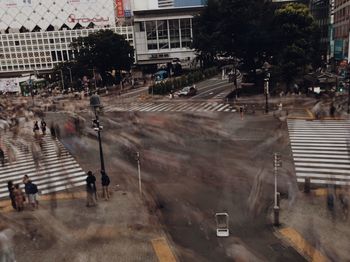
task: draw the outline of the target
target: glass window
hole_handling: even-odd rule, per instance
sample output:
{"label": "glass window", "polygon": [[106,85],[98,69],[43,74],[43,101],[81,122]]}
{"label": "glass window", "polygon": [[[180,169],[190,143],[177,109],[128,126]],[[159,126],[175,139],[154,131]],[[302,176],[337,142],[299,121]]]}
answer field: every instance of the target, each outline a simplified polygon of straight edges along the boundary
{"label": "glass window", "polygon": [[180,48],[180,41],[179,24],[179,20],[177,19],[173,19],[175,20],[169,20],[169,24],[170,40],[170,44],[171,48]]}
{"label": "glass window", "polygon": [[146,24],[146,28],[147,38],[148,48],[149,50],[156,49],[158,48],[157,43],[156,21],[147,21]]}
{"label": "glass window", "polygon": [[191,35],[191,23],[190,19],[181,19],[180,22],[181,32],[181,36],[182,46],[183,48],[188,47],[188,49],[191,45],[192,40]]}
{"label": "glass window", "polygon": [[162,21],[157,21],[158,36],[159,48],[162,49],[167,49],[169,48],[168,31],[168,24],[166,20],[160,20]]}

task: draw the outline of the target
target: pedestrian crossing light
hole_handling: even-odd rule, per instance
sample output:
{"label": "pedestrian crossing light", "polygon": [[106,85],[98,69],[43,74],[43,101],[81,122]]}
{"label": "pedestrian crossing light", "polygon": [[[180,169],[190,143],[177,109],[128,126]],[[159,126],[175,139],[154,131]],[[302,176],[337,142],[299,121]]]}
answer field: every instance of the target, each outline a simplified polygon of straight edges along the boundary
{"label": "pedestrian crossing light", "polygon": [[281,159],[281,155],[279,153],[275,153],[274,156],[274,167],[281,167],[282,165]]}

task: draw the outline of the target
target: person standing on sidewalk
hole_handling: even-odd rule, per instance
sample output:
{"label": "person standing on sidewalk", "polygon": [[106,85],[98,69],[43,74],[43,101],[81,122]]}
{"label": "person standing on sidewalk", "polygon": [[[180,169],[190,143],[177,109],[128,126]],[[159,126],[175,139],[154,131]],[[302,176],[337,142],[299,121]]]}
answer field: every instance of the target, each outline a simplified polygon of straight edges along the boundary
{"label": "person standing on sidewalk", "polygon": [[14,187],[14,191],[13,191],[15,199],[16,209],[18,212],[23,211],[24,207],[24,205],[25,197],[23,191],[19,188],[19,184],[16,184]]}
{"label": "person standing on sidewalk", "polygon": [[5,155],[3,150],[2,149],[1,147],[0,150],[0,161],[3,168],[5,164]]}
{"label": "person standing on sidewalk", "polygon": [[97,205],[96,204],[97,199],[96,184],[96,179],[92,172],[90,171],[88,171],[86,181],[87,202],[86,205],[88,207]]}
{"label": "person standing on sidewalk", "polygon": [[32,183],[31,180],[27,180],[27,183],[25,183],[25,191],[28,197],[28,202],[32,207],[33,209],[38,208],[38,202],[37,197],[38,189],[36,185],[37,184]]}
{"label": "person standing on sidewalk", "polygon": [[109,177],[103,169],[101,172],[101,180],[103,192],[103,196],[106,201],[109,200],[110,197],[109,188],[110,181]]}
{"label": "person standing on sidewalk", "polygon": [[14,191],[15,188],[12,181],[8,181],[8,187],[9,195],[13,209],[17,210],[16,209],[16,203]]}

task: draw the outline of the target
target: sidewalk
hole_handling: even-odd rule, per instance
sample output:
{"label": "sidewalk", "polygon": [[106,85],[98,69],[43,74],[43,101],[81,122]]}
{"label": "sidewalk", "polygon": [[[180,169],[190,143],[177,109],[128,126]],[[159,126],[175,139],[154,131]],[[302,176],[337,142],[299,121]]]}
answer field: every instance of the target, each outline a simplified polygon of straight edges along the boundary
{"label": "sidewalk", "polygon": [[[350,242],[350,226],[349,228],[350,218],[347,221],[343,216],[338,198],[335,198],[334,202],[335,204],[333,213],[327,209],[327,203],[326,194],[320,194],[320,192],[315,191],[309,194],[305,194],[302,192],[298,192],[296,199],[292,203],[287,200],[281,200],[281,212],[280,220],[282,224],[282,230],[292,230],[300,234],[303,239],[302,243],[309,243],[315,253],[320,252],[319,255],[324,257],[330,261],[348,261],[350,256],[349,244]],[[305,247],[300,247],[300,243],[291,243],[296,246],[305,251],[311,248]],[[303,254],[305,255],[310,257],[310,254]],[[315,259],[311,259],[312,261],[316,261]]]}
{"label": "sidewalk", "polygon": [[110,201],[99,200],[97,206],[88,208],[85,205],[85,192],[76,194],[74,200],[71,193],[63,193],[57,194],[58,201],[53,195],[51,200],[46,196],[42,196],[39,209],[34,211],[28,209],[19,213],[8,209],[5,213],[3,208],[0,215],[7,226],[13,228],[16,233],[14,240],[14,248],[17,261],[128,261],[165,261],[163,257],[174,258],[166,261],[175,261],[175,257],[154,217],[150,215],[139,196],[114,187]]}

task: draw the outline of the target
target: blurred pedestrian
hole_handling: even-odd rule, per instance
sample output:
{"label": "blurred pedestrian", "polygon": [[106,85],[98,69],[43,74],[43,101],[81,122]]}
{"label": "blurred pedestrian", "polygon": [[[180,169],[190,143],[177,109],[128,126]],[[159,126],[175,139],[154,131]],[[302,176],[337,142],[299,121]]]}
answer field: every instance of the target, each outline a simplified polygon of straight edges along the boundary
{"label": "blurred pedestrian", "polygon": [[52,137],[55,138],[56,137],[56,133],[55,128],[53,123],[51,121],[50,128],[50,132]]}
{"label": "blurred pedestrian", "polygon": [[14,186],[12,181],[8,181],[8,187],[9,195],[11,202],[11,204],[14,210],[15,209],[16,211],[16,204],[14,192],[15,187]]}
{"label": "blurred pedestrian", "polygon": [[101,181],[103,192],[103,196],[106,201],[109,200],[110,196],[109,189],[110,180],[109,177],[103,169],[101,172]]}
{"label": "blurred pedestrian", "polygon": [[244,114],[244,106],[240,106],[239,108],[241,120],[243,120]]}
{"label": "blurred pedestrian", "polygon": [[19,187],[19,184],[16,184],[14,187],[14,191],[13,191],[15,199],[16,209],[18,212],[23,211],[24,208],[25,196],[23,192]]}
{"label": "blurred pedestrian", "polygon": [[332,102],[330,106],[330,116],[333,117],[335,116],[335,113],[336,109],[333,102]]}
{"label": "blurred pedestrian", "polygon": [[33,129],[34,135],[38,135],[36,134],[38,133],[40,129],[39,128],[38,121],[34,121],[34,124]]}
{"label": "blurred pedestrian", "polygon": [[341,203],[343,215],[345,220],[349,219],[348,218],[348,210],[349,202],[348,195],[343,193],[342,192],[339,196],[339,199]]}
{"label": "blurred pedestrian", "polygon": [[0,150],[0,159],[2,167],[4,167],[5,163],[5,155],[3,150],[2,149],[1,147]]}
{"label": "blurred pedestrian", "polygon": [[45,135],[46,133],[46,125],[47,127],[45,120],[43,119],[42,118],[41,122],[40,126],[41,125],[42,134]]}
{"label": "blurred pedestrian", "polygon": [[2,224],[1,226],[0,237],[0,261],[3,262],[16,262],[14,251],[13,236],[14,238],[15,232],[10,228],[3,228]]}
{"label": "blurred pedestrian", "polygon": [[96,205],[97,197],[96,183],[96,179],[92,172],[90,171],[88,171],[86,181],[87,202],[86,205],[87,207],[94,206]]}

